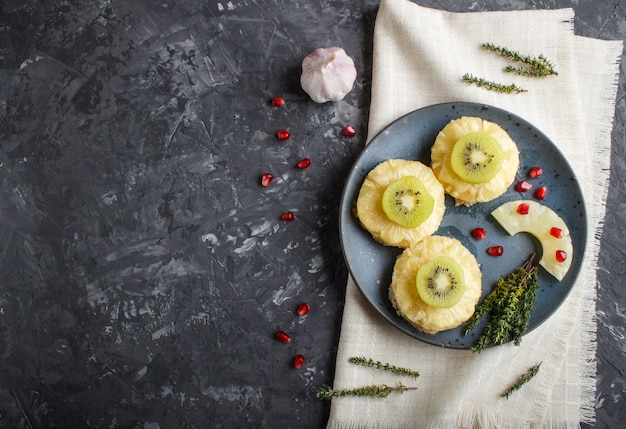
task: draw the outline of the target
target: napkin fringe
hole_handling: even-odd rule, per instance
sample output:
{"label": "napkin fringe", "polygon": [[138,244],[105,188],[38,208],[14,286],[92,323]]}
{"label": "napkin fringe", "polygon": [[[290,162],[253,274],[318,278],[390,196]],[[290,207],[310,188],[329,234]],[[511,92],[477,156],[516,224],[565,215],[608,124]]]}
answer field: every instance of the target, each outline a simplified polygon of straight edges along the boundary
{"label": "napkin fringe", "polygon": [[[335,421],[329,424],[326,429],[479,429],[526,429],[536,427],[527,421],[515,420],[508,419],[505,421],[489,415],[479,415],[479,413],[469,413],[466,415],[460,415],[458,421],[418,422],[402,422],[380,421],[376,422],[370,421],[366,422],[360,421]],[[541,429],[580,429],[580,423],[576,421],[550,421],[542,423]]]}
{"label": "napkin fringe", "polygon": [[608,125],[605,127],[598,127],[598,134],[595,139],[596,142],[610,142],[604,146],[598,147],[596,144],[596,152],[593,158],[593,170],[602,172],[602,174],[593,174],[594,185],[594,189],[601,190],[600,195],[594,196],[591,203],[600,215],[600,219],[595,232],[595,242],[594,255],[597,255],[600,249],[600,241],[603,231],[607,199],[610,179],[611,140],[616,102],[616,95],[619,84],[619,68],[621,61],[621,56],[623,49],[623,43],[620,41],[611,41],[609,46],[606,63],[612,66],[606,70],[612,70],[612,75],[607,77],[607,88],[603,92],[604,96],[599,109],[598,122]]}
{"label": "napkin fringe", "polygon": [[[619,68],[623,46],[621,41],[605,41],[608,47],[602,62],[607,65],[602,94],[604,94],[597,109],[597,116],[593,120],[603,126],[597,127],[597,135],[589,137],[593,140],[594,152],[591,164],[593,180],[592,188],[595,193],[587,197],[588,212],[592,213],[588,239],[591,244],[587,249],[586,263],[597,268],[600,249],[600,241],[603,231],[610,177],[611,138],[619,77]],[[597,324],[596,301],[598,283],[597,270],[589,270],[587,276],[577,285],[584,288],[581,294],[580,314],[571,314],[570,321],[578,317],[582,322],[580,328],[579,338],[581,349],[576,363],[581,372],[579,415],[577,421],[571,423],[571,427],[579,427],[578,421],[591,424],[595,423],[595,404],[597,363],[595,358],[597,349]],[[566,422],[569,416],[562,416]]]}
{"label": "napkin fringe", "polygon": [[[542,422],[541,426],[538,426],[534,423],[524,420],[517,420],[508,418],[504,420],[501,416],[496,418],[492,414],[485,412],[469,413],[469,415],[460,415],[456,423],[446,426],[449,429],[525,429],[539,427],[543,429],[580,429],[580,423],[577,421],[550,421]],[[422,426],[416,426],[415,429],[422,429]],[[423,428],[432,428],[427,425]],[[547,404],[543,407],[547,409]],[[539,420],[532,421],[541,421],[540,417]]]}
{"label": "napkin fringe", "polygon": [[[601,100],[598,115],[599,122],[607,126],[598,127],[598,133],[595,142],[607,142],[603,145],[595,144],[596,150],[592,162],[592,169],[602,173],[593,175],[594,185],[592,189],[596,189],[600,194],[591,198],[592,212],[597,214],[593,243],[590,251],[592,255],[590,261],[594,267],[598,266],[599,256],[603,232],[610,178],[611,148],[611,137],[613,126],[617,91],[619,83],[619,69],[623,47],[623,41],[611,41],[607,50],[607,59],[604,63],[612,65],[605,69],[612,74],[605,80],[607,87],[602,93],[606,95]],[[595,423],[595,405],[597,362],[595,358],[597,347],[597,324],[596,299],[598,280],[596,272],[593,272],[593,280],[589,292],[584,297],[583,310],[586,314],[583,320],[588,320],[592,323],[585,326],[581,334],[582,344],[586,346],[582,351],[580,358],[584,359],[582,380],[586,381],[581,387],[580,421],[586,423]]]}
{"label": "napkin fringe", "polygon": [[[329,429],[449,429],[457,427],[455,421],[436,422],[438,423],[422,422],[424,423],[416,422],[411,423],[405,422],[402,423],[385,421],[386,422],[374,422],[370,421],[366,422],[360,421],[335,421],[326,428]],[[520,427],[520,429],[522,428],[526,429],[528,426]]]}

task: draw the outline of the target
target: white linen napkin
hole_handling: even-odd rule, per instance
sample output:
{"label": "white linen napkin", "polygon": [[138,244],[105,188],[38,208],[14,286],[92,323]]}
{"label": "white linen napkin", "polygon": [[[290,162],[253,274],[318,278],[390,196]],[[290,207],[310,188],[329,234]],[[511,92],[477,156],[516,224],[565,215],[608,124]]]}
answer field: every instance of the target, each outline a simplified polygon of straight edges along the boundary
{"label": "white linen napkin", "polygon": [[[483,103],[503,108],[526,119],[544,132],[565,154],[581,183],[588,210],[589,222],[588,246],[584,266],[575,286],[565,302],[548,321],[524,337],[520,347],[509,344],[484,350],[480,354],[465,350],[451,350],[423,343],[399,331],[380,316],[364,299],[351,278],[348,282],[333,388],[348,389],[373,384],[402,384],[416,386],[418,390],[391,394],[388,398],[344,397],[333,399],[328,428],[473,428],[477,427],[520,428],[535,427],[572,428],[594,420],[596,328],[595,320],[597,236],[603,218],[609,171],[610,142],[622,41],[598,41],[573,34],[574,13],[572,9],[498,12],[454,13],[421,7],[407,0],[382,0],[375,23],[372,87],[368,142],[387,125],[410,111],[433,104],[463,101]],[[559,76],[541,79],[514,76],[502,70],[507,61],[479,48],[486,41],[532,56],[543,54],[555,63]],[[419,371],[421,376],[413,381],[382,371],[369,370],[347,362],[351,356],[362,356]],[[521,94],[501,94],[465,84],[461,78],[466,72],[507,84],[514,81],[529,91]],[[520,374],[540,361],[542,369],[534,379],[508,399],[498,397]]]}

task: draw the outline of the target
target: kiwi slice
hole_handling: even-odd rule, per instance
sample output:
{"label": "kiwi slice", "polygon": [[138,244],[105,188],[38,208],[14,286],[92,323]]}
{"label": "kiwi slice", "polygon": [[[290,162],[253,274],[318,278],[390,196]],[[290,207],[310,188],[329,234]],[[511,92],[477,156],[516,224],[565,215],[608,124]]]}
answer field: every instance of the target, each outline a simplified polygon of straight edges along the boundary
{"label": "kiwi slice", "polygon": [[501,170],[503,161],[503,152],[501,146],[496,139],[486,133],[480,132],[473,132],[465,135],[458,139],[453,148],[451,154],[451,165],[452,169],[462,180],[473,184],[482,183],[492,179]]}
{"label": "kiwi slice", "polygon": [[417,290],[422,300],[428,305],[440,308],[448,308],[454,306],[461,298],[465,291],[464,272],[462,267],[450,257],[446,256],[439,256],[423,264],[418,270],[416,277],[416,284]]}
{"label": "kiwi slice", "polygon": [[414,176],[404,176],[388,185],[383,193],[382,200],[382,206],[383,210],[389,219],[402,227],[411,228],[417,227],[427,219],[433,211],[434,207],[434,199],[420,179]]}

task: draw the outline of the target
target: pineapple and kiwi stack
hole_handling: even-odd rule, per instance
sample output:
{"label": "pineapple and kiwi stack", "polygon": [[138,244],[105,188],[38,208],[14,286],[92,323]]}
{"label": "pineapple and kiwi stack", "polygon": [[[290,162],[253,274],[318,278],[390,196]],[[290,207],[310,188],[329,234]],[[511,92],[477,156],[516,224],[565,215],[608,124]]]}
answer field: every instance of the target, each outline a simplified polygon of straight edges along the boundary
{"label": "pineapple and kiwi stack", "polygon": [[476,306],[482,294],[482,274],[478,264],[472,253],[456,239],[443,236],[432,235],[404,250],[395,262],[389,293],[389,297],[396,312],[413,326],[427,334],[435,334],[441,331],[452,329],[467,321],[474,314]]}
{"label": "pineapple and kiwi stack", "polygon": [[356,202],[355,213],[362,226],[371,233],[374,239],[385,245],[406,248],[432,234],[437,230],[443,218],[445,207],[444,189],[435,176],[431,168],[418,161],[399,159],[390,159],[379,164],[368,173],[360,189]]}
{"label": "pineapple and kiwi stack", "polygon": [[513,182],[519,166],[519,152],[517,146],[505,130],[495,123],[476,117],[462,117],[451,121],[439,132],[431,149],[431,168],[447,193],[455,198],[456,204],[469,206],[477,203],[490,201],[503,194]]}

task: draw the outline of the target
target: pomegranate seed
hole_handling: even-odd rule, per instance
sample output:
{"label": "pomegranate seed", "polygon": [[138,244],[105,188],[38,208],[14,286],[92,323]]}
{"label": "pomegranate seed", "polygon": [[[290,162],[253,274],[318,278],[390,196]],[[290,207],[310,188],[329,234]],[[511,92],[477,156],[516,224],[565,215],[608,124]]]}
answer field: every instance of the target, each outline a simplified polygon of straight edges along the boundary
{"label": "pomegranate seed", "polygon": [[285,140],[289,139],[290,135],[290,131],[286,129],[284,129],[277,132],[277,138],[280,140]]}
{"label": "pomegranate seed", "polygon": [[280,97],[274,97],[272,100],[271,104],[276,107],[284,106],[285,102],[284,98]]}
{"label": "pomegranate seed", "polygon": [[311,308],[309,304],[305,303],[300,303],[297,308],[297,315],[301,317],[309,313]]}
{"label": "pomegranate seed", "polygon": [[518,205],[517,209],[517,213],[523,215],[525,215],[529,213],[529,205],[525,203],[522,203]]}
{"label": "pomegranate seed", "polygon": [[557,227],[552,227],[550,230],[550,235],[556,238],[563,238],[564,235],[563,230]]}
{"label": "pomegranate seed", "polygon": [[532,184],[529,183],[529,182],[522,180],[515,185],[515,190],[518,192],[525,192],[531,189],[532,188]]}
{"label": "pomegranate seed", "polygon": [[496,257],[504,255],[503,254],[503,250],[504,250],[502,246],[492,246],[487,249],[487,253],[492,256]]}
{"label": "pomegranate seed", "polygon": [[285,331],[279,330],[276,334],[276,338],[280,341],[284,343],[288,343],[291,342],[291,338]]}
{"label": "pomegranate seed", "polygon": [[299,354],[294,358],[293,363],[295,368],[300,368],[305,362],[305,357],[301,354]]}
{"label": "pomegranate seed", "polygon": [[294,220],[294,214],[290,211],[284,213],[280,216],[283,221],[290,222]]}
{"label": "pomegranate seed", "polygon": [[534,179],[542,175],[543,174],[543,170],[541,167],[535,166],[531,168],[529,172],[529,177]]}
{"label": "pomegranate seed", "polygon": [[561,263],[565,261],[567,258],[567,254],[565,251],[561,250],[557,250],[555,253],[555,257],[557,261]]}
{"label": "pomegranate seed", "polygon": [[486,231],[484,228],[478,227],[476,228],[475,228],[471,231],[471,235],[476,239],[481,240],[485,238],[486,236]]}
{"label": "pomegranate seed", "polygon": [[308,158],[304,158],[298,162],[297,167],[301,169],[305,169],[309,167],[311,164],[311,160]]}
{"label": "pomegranate seed", "polygon": [[348,137],[353,137],[356,135],[356,131],[352,125],[348,124],[344,127],[343,132],[343,134]]}
{"label": "pomegranate seed", "polygon": [[538,188],[537,189],[534,194],[536,198],[540,200],[544,200],[546,198],[547,194],[547,188],[546,186],[542,186]]}
{"label": "pomegranate seed", "polygon": [[262,186],[266,187],[270,185],[272,183],[273,179],[273,175],[267,172],[262,174],[260,182]]}

